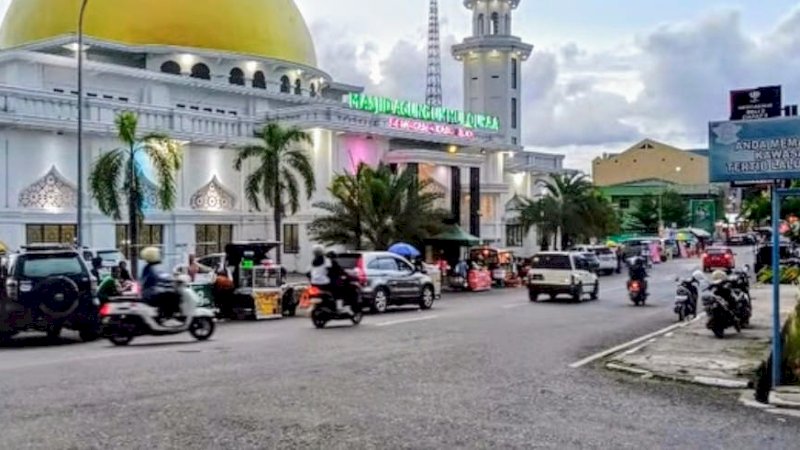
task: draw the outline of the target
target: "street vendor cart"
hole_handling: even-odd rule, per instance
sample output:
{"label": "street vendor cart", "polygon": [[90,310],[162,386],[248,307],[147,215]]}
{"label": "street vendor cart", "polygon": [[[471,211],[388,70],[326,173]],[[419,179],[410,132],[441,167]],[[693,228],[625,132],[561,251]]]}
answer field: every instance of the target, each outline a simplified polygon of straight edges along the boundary
{"label": "street vendor cart", "polygon": [[218,270],[218,279],[217,286],[224,284],[220,277],[228,277],[226,289],[217,287],[213,289],[215,303],[223,317],[234,318],[245,318],[258,320],[278,318],[295,315],[299,300],[299,296],[296,291],[302,287],[285,284],[285,271],[269,259],[269,253],[280,246],[280,242],[254,241],[252,242],[235,242],[227,245],[221,261],[222,270]]}

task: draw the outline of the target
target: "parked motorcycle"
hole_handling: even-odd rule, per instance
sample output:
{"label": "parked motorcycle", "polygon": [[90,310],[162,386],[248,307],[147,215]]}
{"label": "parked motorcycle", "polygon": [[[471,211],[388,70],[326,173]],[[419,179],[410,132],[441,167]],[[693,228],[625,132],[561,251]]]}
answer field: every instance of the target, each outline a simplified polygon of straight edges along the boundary
{"label": "parked motorcycle", "polygon": [[732,327],[739,333],[743,327],[748,327],[752,312],[752,307],[749,294],[742,289],[740,277],[736,275],[732,275],[725,278],[716,279],[707,289],[708,293],[703,296],[703,302],[708,318],[706,326],[712,331],[717,338],[723,338],[726,329]]}
{"label": "parked motorcycle", "polygon": [[135,337],[148,335],[155,336],[173,335],[188,332],[199,341],[205,341],[211,337],[215,328],[215,312],[208,308],[198,307],[199,300],[197,296],[188,286],[188,278],[176,281],[176,288],[181,296],[180,313],[171,319],[178,323],[173,326],[167,325],[168,321],[160,321],[160,312],[157,307],[149,305],[140,298],[124,297],[113,298],[101,307],[100,314],[104,336],[113,344],[117,346],[127,346]]}
{"label": "parked motorcycle", "polygon": [[679,283],[676,291],[674,312],[678,315],[678,321],[683,321],[687,319],[691,316],[696,318],[697,312],[700,282],[705,279],[701,271],[697,271],[690,277],[682,279],[677,276],[675,281]]}
{"label": "parked motorcycle", "polygon": [[355,297],[350,308],[340,308],[333,294],[322,290],[315,286],[308,288],[308,295],[312,304],[311,319],[315,327],[319,329],[324,328],[329,321],[340,320],[350,320],[354,325],[358,325],[363,319],[363,306],[358,293],[354,288],[352,295]]}

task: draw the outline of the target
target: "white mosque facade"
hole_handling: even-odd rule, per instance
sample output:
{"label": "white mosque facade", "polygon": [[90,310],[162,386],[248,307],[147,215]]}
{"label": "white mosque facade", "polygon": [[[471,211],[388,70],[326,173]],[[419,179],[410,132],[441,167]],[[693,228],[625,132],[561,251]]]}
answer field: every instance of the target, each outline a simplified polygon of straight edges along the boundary
{"label": "white mosque facade", "polygon": [[[103,152],[118,147],[113,120],[123,110],[137,113],[142,131],[162,131],[186,143],[183,168],[178,174],[178,201],[173,211],[161,211],[154,199],[143,226],[143,242],[163,245],[174,260],[187,253],[216,253],[232,240],[272,238],[271,212],[254,210],[244,195],[243,174],[233,169],[236,147],[257,142],[254,132],[271,120],[309,131],[314,142],[307,150],[316,171],[316,192],[298,213],[284,219],[283,261],[289,270],[302,270],[309,261],[308,225],[317,213],[310,205],[327,197],[327,188],[335,174],[351,170],[359,163],[394,165],[399,170],[415,170],[443,193],[443,202],[464,229],[496,245],[529,255],[538,247],[534,233],[523,233],[514,221],[513,205],[517,196],[535,197],[537,180],[563,169],[562,156],[522,151],[521,70],[533,48],[511,34],[511,17],[520,0],[465,0],[463,4],[473,12],[473,34],[452,49],[453,56],[464,63],[464,110],[432,111],[423,105],[374,97],[360,87],[338,82],[318,67],[310,34],[293,0],[229,0],[230,10],[216,10],[217,2],[201,0],[92,0],[87,10],[85,31],[83,172],[88,175],[93,160]],[[10,248],[38,242],[69,242],[76,235],[77,177],[77,48],[75,30],[80,0],[13,0],[0,33],[0,239]],[[126,225],[103,215],[84,191],[84,245],[100,248],[123,248],[126,242]]]}

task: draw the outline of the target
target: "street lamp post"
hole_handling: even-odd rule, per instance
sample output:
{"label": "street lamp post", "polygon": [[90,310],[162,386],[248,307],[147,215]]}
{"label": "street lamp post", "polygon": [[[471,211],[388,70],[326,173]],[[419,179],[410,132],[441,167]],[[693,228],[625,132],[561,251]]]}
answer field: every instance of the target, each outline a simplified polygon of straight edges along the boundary
{"label": "street lamp post", "polygon": [[83,179],[83,111],[84,107],[83,100],[83,37],[84,15],[88,0],[82,0],[79,16],[78,27],[77,58],[78,110],[77,123],[77,151],[78,176],[77,219],[77,244],[79,248],[83,246],[84,242],[83,223],[84,184]]}

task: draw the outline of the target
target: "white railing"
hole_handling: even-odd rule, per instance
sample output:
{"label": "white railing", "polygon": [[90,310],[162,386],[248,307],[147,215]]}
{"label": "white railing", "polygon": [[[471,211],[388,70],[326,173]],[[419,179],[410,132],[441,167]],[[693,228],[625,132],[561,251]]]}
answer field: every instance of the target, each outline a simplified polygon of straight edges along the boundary
{"label": "white railing", "polygon": [[[140,128],[149,131],[164,131],[177,136],[206,137],[221,140],[233,138],[251,138],[257,122],[256,118],[227,115],[202,111],[187,111],[175,108],[166,108],[140,104],[87,98],[85,102],[85,112],[84,119],[88,129],[108,129],[112,126],[117,115],[126,111],[138,113]],[[31,126],[50,127],[55,123],[59,128],[64,128],[64,122],[77,122],[77,98],[71,94],[50,93],[4,86],[0,86],[0,120],[11,120]]]}

